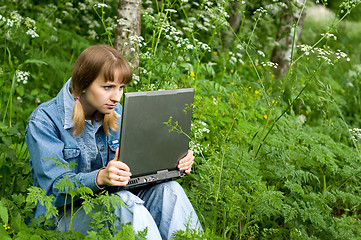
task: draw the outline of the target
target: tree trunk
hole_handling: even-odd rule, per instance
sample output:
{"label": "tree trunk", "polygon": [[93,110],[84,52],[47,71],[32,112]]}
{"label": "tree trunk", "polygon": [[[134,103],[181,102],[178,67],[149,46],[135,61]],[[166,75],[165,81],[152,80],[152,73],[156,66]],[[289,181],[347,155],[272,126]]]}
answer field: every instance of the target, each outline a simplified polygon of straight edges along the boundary
{"label": "tree trunk", "polygon": [[140,35],[141,27],[141,0],[119,0],[119,3],[117,17],[117,24],[115,34],[114,47],[125,56],[128,60],[132,67],[134,72],[138,72],[139,62],[139,49],[137,40]]}
{"label": "tree trunk", "polygon": [[[293,55],[296,51],[296,43],[300,37],[303,25],[303,21],[305,16],[305,10],[302,14],[302,8],[305,0],[299,0],[297,5],[293,5],[292,9],[293,13],[289,10],[281,19],[279,25],[280,26],[277,35],[276,40],[278,44],[273,50],[271,58],[271,62],[278,63],[278,68],[274,72],[277,78],[284,76],[287,72],[290,66],[291,55],[292,53],[292,47],[294,50]],[[295,27],[293,27],[299,20],[296,35],[295,34]],[[291,9],[291,6],[289,5],[289,1],[287,1],[288,8]]]}

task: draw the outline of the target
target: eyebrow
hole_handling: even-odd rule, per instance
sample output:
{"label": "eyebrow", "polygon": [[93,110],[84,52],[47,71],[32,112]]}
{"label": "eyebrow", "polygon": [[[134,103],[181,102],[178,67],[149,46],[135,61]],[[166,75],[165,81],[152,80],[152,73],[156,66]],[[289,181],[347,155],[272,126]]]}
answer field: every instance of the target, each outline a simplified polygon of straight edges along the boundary
{"label": "eyebrow", "polygon": [[[117,85],[117,83],[110,81],[105,81],[104,84],[108,84],[113,86]],[[121,83],[120,82],[120,86],[124,86],[127,84]]]}

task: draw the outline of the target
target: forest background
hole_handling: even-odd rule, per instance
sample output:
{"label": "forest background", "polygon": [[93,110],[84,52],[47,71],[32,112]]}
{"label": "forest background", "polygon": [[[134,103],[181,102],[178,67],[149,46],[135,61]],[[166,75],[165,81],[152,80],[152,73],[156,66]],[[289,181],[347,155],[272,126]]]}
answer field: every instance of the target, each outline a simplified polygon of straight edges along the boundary
{"label": "forest background", "polygon": [[[141,32],[139,36],[128,37],[127,48],[135,58],[128,58],[134,68],[134,80],[125,91],[152,90],[192,87],[196,89],[191,139],[191,145],[196,157],[193,173],[180,180],[196,210],[204,228],[204,233],[189,230],[176,233],[174,239],[359,239],[361,235],[361,186],[360,179],[361,167],[360,142],[361,88],[360,1],[284,1],[280,0],[250,1],[189,1],[185,0],[163,1],[146,1],[141,3]],[[51,198],[33,187],[30,173],[29,156],[24,139],[25,127],[30,113],[40,104],[54,97],[71,75],[72,66],[77,56],[88,46],[99,43],[113,45],[116,25],[127,23],[117,18],[118,0],[101,1],[1,0],[0,5],[0,208],[0,239],[84,239],[82,235],[66,232],[64,236],[51,229],[50,215],[40,219],[40,225],[26,220],[32,217],[32,208],[38,200],[47,206],[53,215],[58,215],[51,207]],[[115,235],[104,227],[103,231],[90,233],[85,239],[141,239],[143,233],[135,233],[129,228]],[[79,193],[84,199],[85,193],[69,191],[70,198]]]}

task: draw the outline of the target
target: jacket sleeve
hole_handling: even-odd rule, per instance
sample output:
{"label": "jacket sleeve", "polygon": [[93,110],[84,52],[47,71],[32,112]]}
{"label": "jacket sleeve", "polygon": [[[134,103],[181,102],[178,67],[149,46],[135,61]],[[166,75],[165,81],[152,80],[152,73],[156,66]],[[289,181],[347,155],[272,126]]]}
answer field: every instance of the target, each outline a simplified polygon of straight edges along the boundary
{"label": "jacket sleeve", "polygon": [[[63,149],[65,145],[60,136],[59,131],[54,123],[50,121],[45,122],[37,119],[33,119],[28,122],[25,138],[30,155],[32,174],[34,185],[46,190],[47,195],[53,195],[55,198],[53,202],[54,206],[59,207],[64,205],[70,203],[70,199],[68,196],[66,204],[65,202],[66,190],[61,190],[55,187],[58,181],[65,176],[69,176],[76,188],[82,186],[88,187],[94,191],[99,190],[99,188],[96,183],[96,177],[99,170],[94,171],[87,173],[83,173],[81,172],[77,173],[72,169],[69,168],[69,162],[65,161]],[[61,165],[67,166],[67,169],[54,163],[52,160],[47,160],[43,158],[50,158],[57,159]]]}

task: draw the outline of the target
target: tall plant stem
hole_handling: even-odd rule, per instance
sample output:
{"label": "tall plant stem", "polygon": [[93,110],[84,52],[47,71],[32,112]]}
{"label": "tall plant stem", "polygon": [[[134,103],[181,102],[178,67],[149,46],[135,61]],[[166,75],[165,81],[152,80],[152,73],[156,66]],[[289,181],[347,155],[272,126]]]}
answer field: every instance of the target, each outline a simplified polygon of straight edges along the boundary
{"label": "tall plant stem", "polygon": [[[220,166],[219,170],[220,169],[217,186],[216,188],[215,195],[214,206],[217,206],[219,197],[222,180],[223,169],[224,161],[226,153],[226,149],[223,147],[222,149],[222,153]],[[229,136],[233,128],[236,118],[233,118],[232,124],[231,125],[226,135],[223,139],[224,139],[224,144],[222,144],[222,146],[227,146],[226,145],[227,140],[228,142]],[[217,220],[218,216],[217,211],[219,210],[216,208],[214,208],[213,219],[213,229],[216,229]]]}
{"label": "tall plant stem", "polygon": [[[164,10],[164,5],[162,5],[162,6],[157,23],[155,29],[159,29],[158,36],[156,36],[156,32],[154,30],[152,38],[152,45],[153,53],[152,55],[154,60],[154,57],[157,51],[157,49],[160,39],[161,34],[163,30],[162,27],[163,26],[167,16],[168,12],[167,12],[165,17],[164,17],[162,22],[161,20],[161,16]],[[152,75],[152,70],[151,70],[148,75],[147,88],[149,89],[150,84]],[[153,59],[150,64],[150,69],[152,69],[154,61]],[[157,4],[158,6],[158,1]]]}
{"label": "tall plant stem", "polygon": [[305,85],[298,94],[292,101],[288,106],[282,113],[273,123],[269,129],[266,134],[261,141],[259,146],[256,152],[255,157],[256,158],[263,144],[277,122],[281,119],[286,112],[293,106],[295,102],[300,96],[314,77],[321,67],[323,62],[319,62],[319,64],[317,68],[310,77],[307,81]]}
{"label": "tall plant stem", "polygon": [[[260,75],[251,56],[248,51],[249,46],[255,31],[260,20],[260,18],[257,18],[256,22],[253,28],[247,43],[245,45],[245,51],[247,56],[250,61],[255,72],[257,76],[257,77],[260,81],[262,88],[265,89],[263,81],[263,79]],[[242,41],[240,39],[238,35],[227,21],[226,21],[230,30],[231,30],[238,43],[242,45]],[[265,90],[265,94],[268,104],[270,103],[269,97],[266,91]]]}
{"label": "tall plant stem", "polygon": [[[200,64],[202,60],[206,53],[206,50],[202,51],[200,51],[200,50],[197,45],[195,39],[194,34],[195,33],[191,32],[192,41],[194,45],[197,49],[197,53],[200,52],[202,53],[201,54],[197,54],[196,57],[197,58],[196,60],[197,62],[195,72],[195,85],[196,85],[198,77],[198,75]],[[215,36],[217,31],[220,28],[214,28],[213,30],[210,38],[207,45],[209,46],[212,42]],[[182,1],[180,1],[180,5],[183,13],[186,19],[188,25],[190,25],[188,16],[183,6]],[[226,8],[228,1],[229,0],[226,0],[224,4],[224,9]],[[200,8],[203,9],[204,3],[203,1]]]}
{"label": "tall plant stem", "polygon": [[[107,29],[104,19],[104,8],[105,7],[101,6],[101,15],[99,14],[94,5],[93,4],[93,8],[95,12],[100,19],[103,27],[105,31],[104,35],[105,33],[107,36],[109,45],[113,46],[113,45],[112,41],[110,37],[110,33]],[[103,0],[103,4],[104,4],[104,0]]]}

